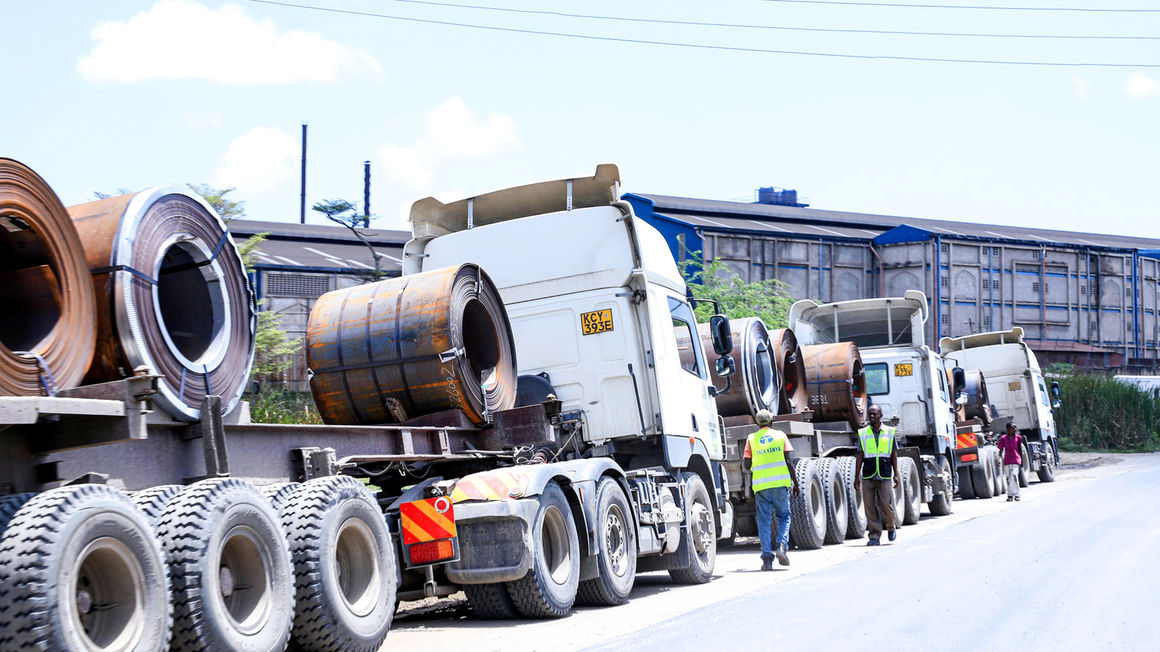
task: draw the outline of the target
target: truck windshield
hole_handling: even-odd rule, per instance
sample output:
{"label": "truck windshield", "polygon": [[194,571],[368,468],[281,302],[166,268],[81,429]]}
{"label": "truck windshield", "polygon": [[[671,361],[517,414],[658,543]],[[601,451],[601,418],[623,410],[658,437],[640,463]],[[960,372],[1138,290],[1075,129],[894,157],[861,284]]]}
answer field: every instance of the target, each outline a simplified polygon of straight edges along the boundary
{"label": "truck windshield", "polygon": [[865,365],[864,370],[867,393],[871,395],[883,395],[889,393],[889,380],[888,367],[886,363],[873,363]]}
{"label": "truck windshield", "polygon": [[704,358],[700,353],[700,343],[697,329],[695,327],[695,318],[688,304],[670,297],[668,302],[675,334],[677,342],[688,341],[694,355],[682,355],[680,360],[682,368],[689,372],[707,380],[706,372],[702,370],[699,361]]}

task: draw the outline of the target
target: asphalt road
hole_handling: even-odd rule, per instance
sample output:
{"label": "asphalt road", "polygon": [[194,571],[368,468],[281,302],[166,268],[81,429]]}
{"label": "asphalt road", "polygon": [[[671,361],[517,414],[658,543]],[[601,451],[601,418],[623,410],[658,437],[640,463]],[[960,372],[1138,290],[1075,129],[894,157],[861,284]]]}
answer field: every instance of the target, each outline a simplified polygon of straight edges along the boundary
{"label": "asphalt road", "polygon": [[441,607],[402,610],[385,648],[541,650],[581,649],[622,650],[747,649],[999,649],[1155,649],[1155,621],[1160,592],[1160,455],[1119,456],[1116,464],[1063,468],[1053,484],[1031,483],[1018,504],[996,499],[955,502],[955,513],[902,528],[897,543],[866,549],[863,539],[814,551],[791,551],[791,568],[761,574],[755,541],[720,552],[714,581],[702,586],[676,586],[663,574],[640,575],[629,603],[620,607],[576,609],[568,618],[546,621],[486,621],[474,619],[464,601],[443,602]]}

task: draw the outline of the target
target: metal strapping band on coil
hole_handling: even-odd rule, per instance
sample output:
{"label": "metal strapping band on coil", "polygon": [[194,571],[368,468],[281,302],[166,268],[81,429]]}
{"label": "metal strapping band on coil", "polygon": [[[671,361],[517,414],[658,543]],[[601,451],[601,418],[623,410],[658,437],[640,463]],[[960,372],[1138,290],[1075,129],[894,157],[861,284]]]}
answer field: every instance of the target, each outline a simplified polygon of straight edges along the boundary
{"label": "metal strapping band on coil", "polygon": [[802,348],[807,377],[807,386],[813,422],[846,421],[854,428],[859,428],[866,422],[869,403],[867,394],[863,364],[857,346],[849,342],[806,346]]}
{"label": "metal strapping band on coil", "polygon": [[95,339],[95,300],[80,238],[66,210],[48,184],[30,168],[12,159],[0,158],[0,324],[0,394],[29,396],[73,387],[80,383],[92,358]]}
{"label": "metal strapping band on coil", "polygon": [[142,364],[161,374],[155,403],[174,418],[186,421],[199,420],[202,401],[210,393],[221,395],[223,413],[233,409],[246,387],[253,360],[256,308],[241,258],[224,222],[200,196],[181,186],[161,187],[70,207],[69,212],[82,239],[98,301],[97,312],[98,343],[86,383],[120,379]]}
{"label": "metal strapping band on coil", "polygon": [[491,279],[477,265],[465,264],[330,292],[319,298],[311,312],[306,336],[308,365],[311,370],[311,389],[325,423],[352,424],[390,423],[456,408],[475,424],[485,423],[487,413],[512,407],[515,401],[517,372],[514,343],[505,308]]}

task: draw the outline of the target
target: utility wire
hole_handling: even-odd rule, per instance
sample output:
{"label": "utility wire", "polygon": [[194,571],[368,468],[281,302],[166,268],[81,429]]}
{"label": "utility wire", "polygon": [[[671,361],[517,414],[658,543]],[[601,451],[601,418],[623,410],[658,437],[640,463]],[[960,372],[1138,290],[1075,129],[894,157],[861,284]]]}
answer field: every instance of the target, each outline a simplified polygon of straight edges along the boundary
{"label": "utility wire", "polygon": [[622,22],[707,27],[828,33],[950,37],[1013,38],[1022,39],[1077,39],[1100,40],[1160,40],[1160,36],[1073,35],[1001,34],[857,29],[827,28],[818,28],[795,26],[762,25],[629,17],[583,14],[546,10],[523,9],[458,3],[438,2],[427,0],[386,0],[392,2],[450,8],[457,8],[519,14],[542,15],[560,17]]}
{"label": "utility wire", "polygon": [[806,4],[836,5],[868,7],[923,8],[981,10],[1018,11],[1069,12],[1116,13],[1160,13],[1160,9],[1110,8],[1060,7],[993,6],[983,5],[955,5],[869,2],[860,2],[836,0],[761,0],[767,2]]}
{"label": "utility wire", "polygon": [[324,12],[417,23],[459,27],[472,29],[610,42],[650,45],[719,51],[821,57],[845,59],[978,64],[1050,67],[1146,68],[1160,68],[1160,64],[1145,64],[1102,62],[1063,62],[1002,60],[849,54],[828,52],[785,50],[639,39],[603,36],[496,26],[391,15],[371,12],[348,10],[272,0],[248,0],[253,3]]}

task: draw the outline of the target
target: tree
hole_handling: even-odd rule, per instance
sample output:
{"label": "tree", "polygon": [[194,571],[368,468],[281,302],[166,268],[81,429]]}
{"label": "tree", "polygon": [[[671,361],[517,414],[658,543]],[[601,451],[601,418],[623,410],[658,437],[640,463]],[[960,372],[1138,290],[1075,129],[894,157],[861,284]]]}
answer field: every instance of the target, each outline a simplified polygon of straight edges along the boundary
{"label": "tree", "polygon": [[376,251],[365,234],[357,228],[366,218],[358,213],[357,205],[344,199],[329,199],[316,203],[311,209],[323,214],[327,219],[345,227],[369,249],[374,263],[372,282],[381,279],[384,274],[381,268],[381,262],[382,254]]}
{"label": "tree", "polygon": [[236,190],[236,187],[216,188],[207,184],[187,184],[189,188],[205,199],[224,221],[228,223],[235,219],[239,219],[245,216],[244,202],[231,199],[227,196]]}
{"label": "tree", "polygon": [[[682,272],[695,298],[717,300],[724,314],[731,318],[760,317],[768,328],[786,328],[789,309],[793,302],[785,283],[776,279],[748,282],[741,279],[723,262],[715,259],[705,264],[700,251],[692,252],[685,251],[685,260],[681,264]],[[712,313],[712,305],[702,304],[695,309],[698,321],[707,322]]]}

